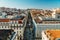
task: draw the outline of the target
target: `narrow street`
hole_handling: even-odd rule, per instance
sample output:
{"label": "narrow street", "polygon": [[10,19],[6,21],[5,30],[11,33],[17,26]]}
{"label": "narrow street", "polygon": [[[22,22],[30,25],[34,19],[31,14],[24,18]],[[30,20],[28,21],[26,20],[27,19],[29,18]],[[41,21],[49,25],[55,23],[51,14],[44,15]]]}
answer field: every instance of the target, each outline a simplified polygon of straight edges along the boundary
{"label": "narrow street", "polygon": [[34,29],[31,16],[29,11],[28,13],[28,17],[26,26],[24,36],[24,40],[34,40],[33,37],[35,36]]}

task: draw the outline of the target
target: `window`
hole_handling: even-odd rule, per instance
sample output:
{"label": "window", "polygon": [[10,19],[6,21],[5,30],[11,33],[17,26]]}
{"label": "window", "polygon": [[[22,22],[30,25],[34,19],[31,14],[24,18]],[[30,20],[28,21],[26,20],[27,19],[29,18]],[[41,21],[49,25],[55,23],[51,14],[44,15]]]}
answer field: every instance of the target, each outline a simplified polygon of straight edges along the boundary
{"label": "window", "polygon": [[20,34],[20,40],[22,40],[22,36]]}
{"label": "window", "polygon": [[60,16],[57,17],[60,18]]}
{"label": "window", "polygon": [[21,31],[20,32],[21,34]]}
{"label": "window", "polygon": [[21,26],[20,29],[21,31]]}

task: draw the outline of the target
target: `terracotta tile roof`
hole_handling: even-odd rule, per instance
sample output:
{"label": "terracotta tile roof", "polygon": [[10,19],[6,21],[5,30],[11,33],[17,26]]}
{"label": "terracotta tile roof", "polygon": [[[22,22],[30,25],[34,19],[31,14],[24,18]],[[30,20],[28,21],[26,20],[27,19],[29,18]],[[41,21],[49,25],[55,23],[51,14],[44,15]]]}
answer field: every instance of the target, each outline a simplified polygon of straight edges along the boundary
{"label": "terracotta tile roof", "polygon": [[9,22],[11,20],[9,19],[0,19],[0,22]]}
{"label": "terracotta tile roof", "polygon": [[37,22],[35,23],[41,23],[43,21],[38,18],[34,20]]}
{"label": "terracotta tile roof", "polygon": [[51,39],[53,36],[53,40],[57,38],[60,38],[60,30],[47,30],[46,33],[47,36],[50,36]]}
{"label": "terracotta tile roof", "polygon": [[21,25],[23,20],[18,19],[14,20],[8,19],[0,19],[0,22],[7,22],[14,21],[18,21],[19,25],[20,23]]}
{"label": "terracotta tile roof", "polygon": [[60,14],[60,9],[55,11],[57,12],[56,13]]}

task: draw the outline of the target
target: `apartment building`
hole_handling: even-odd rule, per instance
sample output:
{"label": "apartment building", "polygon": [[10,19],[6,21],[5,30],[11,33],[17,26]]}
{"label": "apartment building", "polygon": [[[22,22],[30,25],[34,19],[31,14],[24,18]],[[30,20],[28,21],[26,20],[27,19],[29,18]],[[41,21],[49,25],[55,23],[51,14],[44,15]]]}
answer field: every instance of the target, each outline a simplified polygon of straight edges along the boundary
{"label": "apartment building", "polygon": [[60,8],[55,9],[51,10],[54,12],[52,12],[52,16],[55,20],[56,19],[60,20]]}
{"label": "apartment building", "polygon": [[[44,30],[51,29],[60,29],[60,20],[57,20],[60,18],[56,18],[58,19],[52,17],[52,11],[51,13],[47,13],[47,16],[46,13],[42,13],[41,15],[41,12],[35,12],[37,11],[33,12],[35,11],[31,11],[31,15],[33,20],[34,25],[35,23],[36,31],[36,37],[37,39],[35,40],[40,40],[42,38],[42,34],[40,33]],[[58,15],[56,16],[58,17],[60,14]],[[55,13],[56,13],[56,12],[55,11]],[[50,16],[50,17],[49,18],[49,16]]]}
{"label": "apartment building", "polygon": [[0,14],[0,29],[13,29],[17,34],[16,39],[14,40],[23,40],[23,37],[24,29],[26,26],[27,16],[24,14],[23,16],[22,14],[18,15],[19,14],[16,15],[12,14],[11,16],[9,13],[9,15],[5,12],[0,12],[1,16]]}
{"label": "apartment building", "polygon": [[42,31],[42,40],[60,40],[60,30],[56,30],[58,29],[54,30],[48,30]]}

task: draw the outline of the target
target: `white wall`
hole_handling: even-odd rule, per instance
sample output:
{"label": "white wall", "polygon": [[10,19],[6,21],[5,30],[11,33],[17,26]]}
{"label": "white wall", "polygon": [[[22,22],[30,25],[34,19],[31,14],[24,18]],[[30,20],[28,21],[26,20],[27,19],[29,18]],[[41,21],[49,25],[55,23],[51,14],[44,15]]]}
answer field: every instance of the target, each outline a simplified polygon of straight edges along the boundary
{"label": "white wall", "polygon": [[[37,24],[36,33],[36,37],[41,37],[42,35],[41,34],[42,30],[53,29],[60,29],[60,24]],[[38,35],[37,36],[37,34],[38,34]]]}

